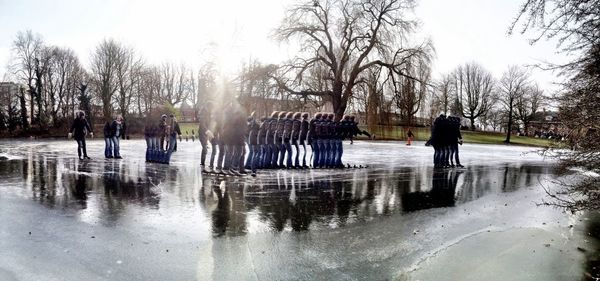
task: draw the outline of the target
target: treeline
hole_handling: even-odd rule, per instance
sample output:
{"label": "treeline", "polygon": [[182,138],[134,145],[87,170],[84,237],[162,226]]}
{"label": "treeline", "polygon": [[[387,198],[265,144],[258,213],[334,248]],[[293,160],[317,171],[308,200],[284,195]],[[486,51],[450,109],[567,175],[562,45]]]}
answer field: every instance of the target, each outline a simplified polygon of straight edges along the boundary
{"label": "treeline", "polygon": [[450,114],[467,119],[471,128],[512,131],[517,123],[527,132],[529,122],[538,116],[543,93],[530,78],[526,69],[511,66],[502,77],[494,77],[483,67],[475,63],[466,63],[435,81],[432,74],[434,51],[433,44],[429,39],[418,40],[418,20],[409,16],[415,5],[413,0],[376,0],[354,1],[331,0],[313,1],[300,0],[296,5],[290,6],[281,24],[274,31],[274,37],[283,43],[292,44],[297,53],[289,60],[276,64],[264,64],[256,60],[241,64],[240,72],[226,79],[219,77],[213,63],[207,62],[195,70],[187,64],[167,62],[158,65],[149,63],[134,48],[111,39],[102,40],[90,55],[88,68],[83,67],[78,57],[70,48],[47,45],[39,35],[29,31],[17,33],[13,46],[9,80],[23,85],[6,105],[0,106],[0,122],[11,128],[32,129],[57,128],[73,117],[76,110],[83,110],[94,119],[109,119],[118,114],[130,119],[170,111],[184,104],[189,104],[194,112],[199,112],[203,105],[218,110],[225,101],[236,100],[250,112],[255,111],[262,116],[274,110],[312,111],[331,110],[339,120],[348,110],[358,114],[367,126],[388,125],[428,125],[440,113]]}
{"label": "treeline", "polygon": [[[89,68],[85,68],[74,51],[67,47],[53,46],[44,42],[41,35],[26,31],[17,34],[13,43],[10,63],[4,80],[18,83],[16,95],[5,97],[0,109],[2,128],[14,130],[18,128],[31,131],[42,131],[65,126],[74,116],[76,111],[81,110],[93,118],[110,119],[117,115],[128,117],[141,117],[155,112],[174,111],[174,107],[186,103],[195,106],[199,105],[202,95],[208,95],[209,88],[214,86],[214,71],[211,64],[207,64],[201,69],[196,71],[187,65],[168,62],[157,65],[150,64],[133,48],[111,39],[102,40],[96,47],[89,59]],[[104,120],[93,120],[99,122]]]}

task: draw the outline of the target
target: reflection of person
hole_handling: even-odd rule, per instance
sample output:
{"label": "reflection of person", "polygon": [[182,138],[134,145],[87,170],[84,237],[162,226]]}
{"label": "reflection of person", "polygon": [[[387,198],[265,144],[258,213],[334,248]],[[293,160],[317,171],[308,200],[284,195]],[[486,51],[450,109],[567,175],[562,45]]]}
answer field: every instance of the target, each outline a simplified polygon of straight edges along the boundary
{"label": "reflection of person", "polygon": [[85,137],[88,132],[93,139],[93,132],[88,122],[85,117],[85,112],[79,112],[71,127],[69,135],[73,137],[77,142],[78,146],[78,157],[81,159],[90,159],[87,154],[86,147]]}
{"label": "reflection of person", "polygon": [[405,212],[409,212],[433,208],[448,207],[454,206],[456,201],[455,194],[459,173],[445,169],[434,169],[432,176],[432,187],[430,191],[424,192],[420,191],[404,194],[401,199],[402,203],[402,207]]}
{"label": "reflection of person", "polygon": [[212,214],[212,218],[213,228],[212,226],[213,233],[216,237],[220,237],[226,234],[230,221],[230,206],[231,208],[230,200],[227,188],[223,191],[218,186],[214,188],[214,191],[217,195],[217,206],[214,210]]}

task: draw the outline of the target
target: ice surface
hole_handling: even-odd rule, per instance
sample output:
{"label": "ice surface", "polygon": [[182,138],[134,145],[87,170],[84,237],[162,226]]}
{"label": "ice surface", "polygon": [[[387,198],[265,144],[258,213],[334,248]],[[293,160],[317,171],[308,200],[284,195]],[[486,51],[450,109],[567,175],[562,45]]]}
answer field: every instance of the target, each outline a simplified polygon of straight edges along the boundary
{"label": "ice surface", "polygon": [[[554,177],[551,161],[542,157],[532,148],[515,146],[465,145],[461,147],[461,159],[466,169],[433,170],[431,159],[432,149],[417,142],[412,147],[396,142],[355,142],[354,146],[346,143],[344,161],[351,164],[368,165],[368,169],[326,170],[261,170],[257,177],[220,177],[201,174],[199,143],[181,142],[169,165],[144,163],[145,143],[139,140],[123,141],[121,153],[125,160],[103,159],[103,141],[92,140],[87,142],[90,161],[78,161],[74,141],[0,141],[0,155],[9,154],[15,157],[0,163],[0,276],[0,280],[383,280],[453,280],[486,276],[488,280],[540,279],[549,280],[579,279],[586,259],[576,247],[592,247],[592,239],[582,238],[586,230],[578,224],[580,217],[537,205],[546,196],[539,184],[552,184],[547,180]],[[517,269],[526,273],[514,276]]]}

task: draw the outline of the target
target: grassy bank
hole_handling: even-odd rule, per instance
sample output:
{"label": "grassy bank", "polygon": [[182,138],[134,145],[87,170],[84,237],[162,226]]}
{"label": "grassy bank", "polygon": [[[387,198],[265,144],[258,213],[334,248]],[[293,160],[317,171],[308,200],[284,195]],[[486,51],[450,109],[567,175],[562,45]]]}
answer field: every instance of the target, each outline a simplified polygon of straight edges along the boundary
{"label": "grassy bank", "polygon": [[[466,143],[489,144],[505,144],[504,142],[506,135],[503,133],[472,131],[463,130],[461,132],[463,139]],[[407,131],[403,127],[393,126],[378,126],[376,130],[368,132],[374,135],[376,140],[397,140],[402,141],[406,140],[406,135]],[[520,136],[512,135],[511,138],[511,144],[520,145],[546,147],[551,144],[551,140]],[[415,136],[415,140],[420,141],[427,141],[430,137],[430,127],[414,127],[410,129]],[[192,129],[197,135],[197,124],[193,123],[180,123],[180,128],[184,136],[186,131],[191,135]],[[356,139],[366,139],[366,136],[360,136]],[[361,130],[367,130],[366,125],[365,127],[361,126]]]}
{"label": "grassy bank", "polygon": [[[491,144],[500,144],[505,145],[504,141],[507,136],[503,133],[472,131],[462,130],[461,132],[463,139],[466,143]],[[406,140],[406,135],[407,131],[403,127],[393,126],[378,126],[374,131],[370,132],[376,139],[385,140]],[[511,135],[511,144],[518,145],[545,147],[550,146],[552,142],[551,140],[521,136]],[[415,140],[420,141],[427,141],[430,137],[430,128],[426,127],[414,127],[410,129],[415,136]],[[366,126],[360,129],[367,130]],[[361,139],[365,139],[365,136],[358,138]]]}

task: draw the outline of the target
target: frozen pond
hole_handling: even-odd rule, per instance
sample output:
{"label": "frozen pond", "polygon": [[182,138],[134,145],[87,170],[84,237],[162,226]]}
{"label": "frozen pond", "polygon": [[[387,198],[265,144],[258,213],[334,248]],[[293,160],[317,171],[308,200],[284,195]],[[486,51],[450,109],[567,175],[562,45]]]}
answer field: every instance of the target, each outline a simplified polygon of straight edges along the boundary
{"label": "frozen pond", "polygon": [[[220,177],[201,174],[199,143],[181,142],[169,165],[144,163],[145,143],[139,140],[122,141],[122,160],[103,159],[103,140],[88,141],[88,154],[94,159],[86,161],[78,160],[74,141],[0,141],[0,197],[0,280],[392,280],[464,280],[471,279],[505,280],[515,276],[511,269],[523,264],[528,268],[519,280],[557,280],[580,279],[588,261],[585,248],[593,249],[593,239],[584,237],[589,223],[587,218],[567,214],[555,209],[537,206],[545,196],[540,184],[550,185],[553,177],[552,163],[542,158],[531,148],[465,144],[460,154],[465,169],[433,170],[432,149],[420,143],[409,146],[396,142],[365,142],[345,143],[345,163],[370,166],[365,169],[328,170],[261,170],[257,177]],[[457,256],[476,267],[456,260]]]}

